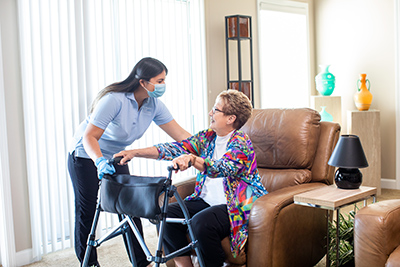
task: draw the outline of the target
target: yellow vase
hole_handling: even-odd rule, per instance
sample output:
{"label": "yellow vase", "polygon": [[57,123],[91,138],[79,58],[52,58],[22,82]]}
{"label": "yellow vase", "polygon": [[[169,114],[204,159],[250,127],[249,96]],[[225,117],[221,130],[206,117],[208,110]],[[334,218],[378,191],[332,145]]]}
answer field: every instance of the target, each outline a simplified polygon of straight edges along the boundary
{"label": "yellow vase", "polygon": [[[359,111],[365,111],[369,110],[372,100],[373,97],[371,92],[370,91],[370,83],[368,79],[366,79],[367,74],[360,74],[360,78],[357,82],[357,91],[354,96],[355,105]],[[367,84],[368,82],[368,86],[367,88]],[[361,83],[361,85],[358,84]]]}

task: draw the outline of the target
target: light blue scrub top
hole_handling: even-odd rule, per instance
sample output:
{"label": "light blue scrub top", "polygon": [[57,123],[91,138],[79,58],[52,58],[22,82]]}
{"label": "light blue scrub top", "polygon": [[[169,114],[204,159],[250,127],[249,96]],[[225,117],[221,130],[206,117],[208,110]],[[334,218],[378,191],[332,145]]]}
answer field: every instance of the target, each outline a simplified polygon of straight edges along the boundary
{"label": "light blue scrub top", "polygon": [[169,122],[174,119],[164,104],[159,99],[151,97],[145,99],[139,111],[138,104],[133,93],[121,93],[111,92],[102,97],[96,106],[94,111],[80,124],[74,136],[71,152],[75,151],[75,157],[90,158],[83,147],[82,140],[83,134],[89,122],[105,131],[99,140],[100,149],[103,155],[106,159],[112,158],[114,154],[119,152],[141,137],[153,121],[158,125],[161,125]]}

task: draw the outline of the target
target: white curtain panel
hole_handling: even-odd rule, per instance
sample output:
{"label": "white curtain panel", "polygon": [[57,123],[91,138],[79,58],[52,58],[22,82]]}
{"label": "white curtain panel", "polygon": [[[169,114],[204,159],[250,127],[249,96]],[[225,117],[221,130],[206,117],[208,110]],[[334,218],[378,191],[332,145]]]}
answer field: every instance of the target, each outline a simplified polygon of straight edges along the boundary
{"label": "white curtain panel", "polygon": [[[87,116],[89,107],[97,92],[109,84],[126,78],[136,63],[145,56],[155,57],[163,62],[169,70],[167,78],[167,92],[161,99],[167,105],[177,122],[190,132],[194,133],[207,127],[207,119],[204,20],[204,0],[18,0],[20,41],[26,141],[33,249],[33,257],[37,260],[44,254],[73,246],[74,210],[74,198],[66,164],[70,141],[79,123]],[[130,166],[133,174],[148,175],[166,175],[166,163],[147,160],[133,160]],[[138,148],[172,140],[167,135],[152,124],[146,135],[133,145]],[[109,229],[116,221],[115,216],[102,216],[101,229]]]}
{"label": "white curtain panel", "polygon": [[6,123],[6,117],[4,83],[3,60],[2,53],[1,30],[1,24],[0,27],[0,222],[0,266],[16,266],[15,249],[14,224],[12,208],[11,187],[8,151],[8,139]]}

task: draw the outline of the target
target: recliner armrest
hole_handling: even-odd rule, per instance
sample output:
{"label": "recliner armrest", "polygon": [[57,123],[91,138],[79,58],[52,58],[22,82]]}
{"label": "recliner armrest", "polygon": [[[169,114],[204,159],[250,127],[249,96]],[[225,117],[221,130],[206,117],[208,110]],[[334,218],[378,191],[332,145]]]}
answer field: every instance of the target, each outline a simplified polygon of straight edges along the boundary
{"label": "recliner armrest", "polygon": [[[301,237],[304,233],[299,233],[293,232],[293,224],[305,229],[312,227],[315,222],[309,220],[307,211],[302,215],[303,207],[294,204],[293,199],[295,195],[322,187],[327,185],[323,183],[307,183],[283,188],[269,193],[257,199],[253,205],[250,215],[249,224],[248,261],[248,266],[278,266],[276,262],[272,259],[278,257],[275,250],[278,243],[291,250],[290,243],[301,242]],[[292,209],[294,208],[300,212],[284,213],[286,209]],[[303,253],[300,248],[298,253]],[[289,220],[281,219],[283,218],[289,218]],[[308,212],[315,212],[313,209]],[[282,213],[286,214],[282,217]],[[315,229],[316,233],[319,230]],[[292,255],[295,260],[295,255]],[[326,234],[326,228],[324,229]]]}
{"label": "recliner armrest", "polygon": [[[354,236],[354,250],[356,266],[385,266],[389,257],[400,245],[400,199],[393,200],[387,200],[372,204],[359,210],[355,217]],[[399,249],[397,249],[397,253],[400,253]]]}

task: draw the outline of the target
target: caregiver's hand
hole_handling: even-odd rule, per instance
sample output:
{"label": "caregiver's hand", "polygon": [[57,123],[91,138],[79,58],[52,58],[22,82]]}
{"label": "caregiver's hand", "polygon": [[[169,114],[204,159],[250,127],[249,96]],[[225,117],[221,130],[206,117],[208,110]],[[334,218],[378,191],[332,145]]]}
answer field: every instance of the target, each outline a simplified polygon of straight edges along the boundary
{"label": "caregiver's hand", "polygon": [[104,174],[109,174],[111,175],[115,173],[116,171],[113,165],[110,165],[104,157],[99,157],[101,158],[96,159],[95,164],[97,168],[98,178],[101,180],[103,178]]}

